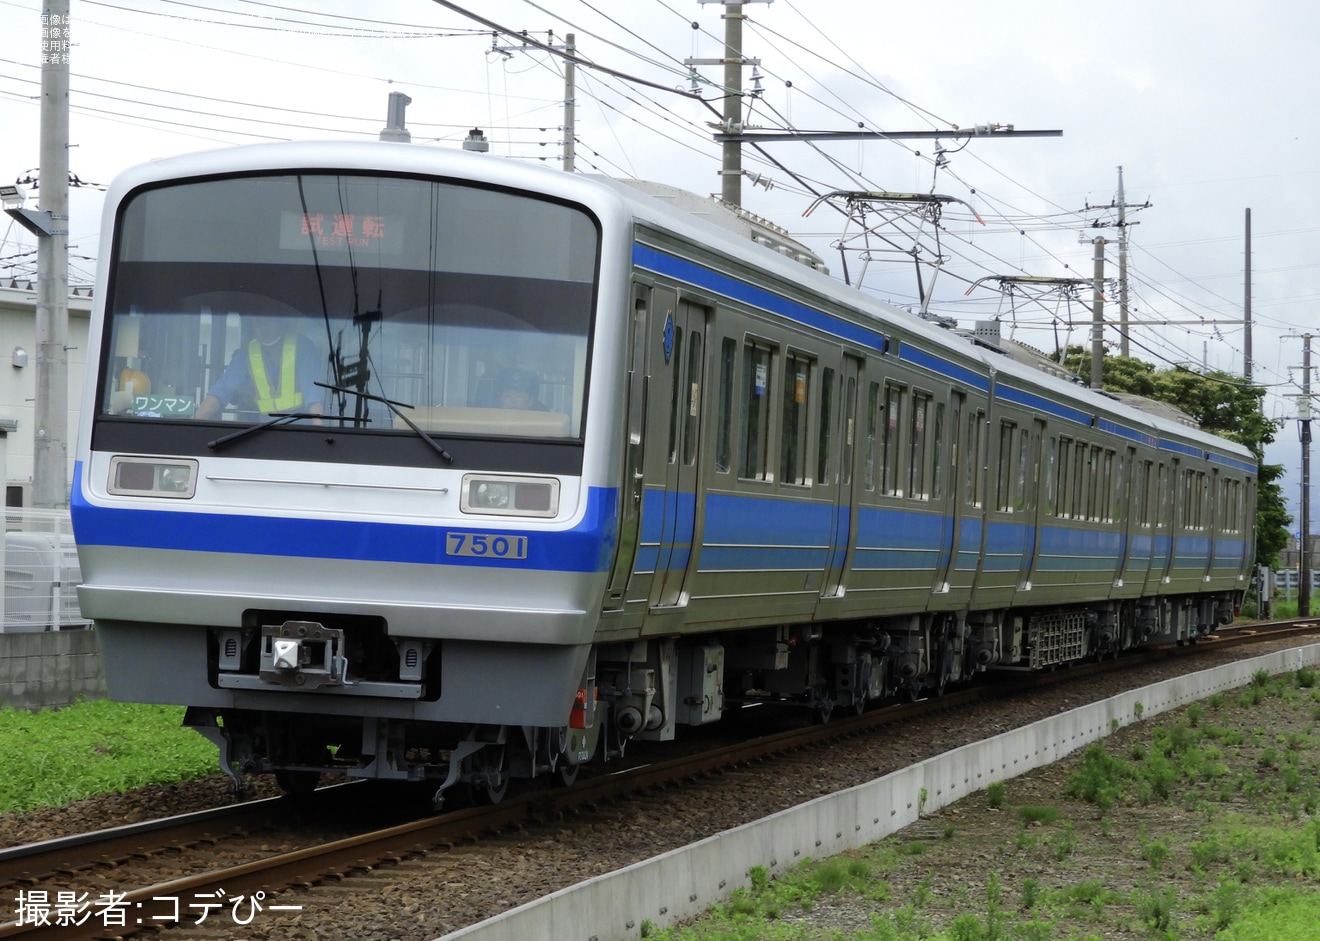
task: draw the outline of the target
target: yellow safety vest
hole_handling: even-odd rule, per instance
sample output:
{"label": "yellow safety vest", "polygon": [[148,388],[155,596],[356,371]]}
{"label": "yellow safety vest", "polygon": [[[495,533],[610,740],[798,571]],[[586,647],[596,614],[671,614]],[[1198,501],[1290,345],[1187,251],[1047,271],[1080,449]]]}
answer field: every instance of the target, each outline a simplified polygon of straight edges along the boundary
{"label": "yellow safety vest", "polygon": [[296,336],[286,335],[283,341],[280,374],[280,387],[278,396],[273,396],[260,344],[255,338],[249,342],[248,350],[250,369],[256,393],[258,411],[265,413],[290,410],[302,404],[303,399],[295,384],[296,358]]}

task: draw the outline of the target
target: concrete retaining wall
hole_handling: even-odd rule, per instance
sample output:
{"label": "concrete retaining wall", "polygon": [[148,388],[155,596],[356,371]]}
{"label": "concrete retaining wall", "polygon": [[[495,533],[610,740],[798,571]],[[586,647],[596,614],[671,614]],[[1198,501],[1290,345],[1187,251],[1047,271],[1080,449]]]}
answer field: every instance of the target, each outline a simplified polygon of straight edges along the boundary
{"label": "concrete retaining wall", "polygon": [[29,633],[0,633],[0,707],[32,709],[70,704],[80,699],[99,699],[106,695],[96,634],[92,629]]}
{"label": "concrete retaining wall", "polygon": [[934,811],[997,782],[1057,761],[1137,719],[1137,704],[1146,718],[1248,683],[1259,669],[1276,675],[1320,662],[1320,645],[1310,645],[1246,660],[1149,686],[963,747],[863,785],[823,797],[613,873],[565,889],[487,921],[445,936],[445,941],[529,941],[629,941],[640,937],[643,920],[662,928],[699,914],[750,882],[746,873],[754,866],[765,866],[773,877],[807,858],[827,857],[879,840],[917,821],[922,810]]}

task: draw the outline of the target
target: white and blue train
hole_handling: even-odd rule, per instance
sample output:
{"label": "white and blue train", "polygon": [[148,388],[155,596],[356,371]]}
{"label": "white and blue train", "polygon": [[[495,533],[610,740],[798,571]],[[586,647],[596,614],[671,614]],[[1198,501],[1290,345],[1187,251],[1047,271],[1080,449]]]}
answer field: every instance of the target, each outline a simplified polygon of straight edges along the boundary
{"label": "white and blue train", "polygon": [[83,577],[79,600],[95,623],[112,698],[187,705],[186,722],[218,743],[226,772],[274,772],[292,790],[330,769],[365,778],[435,781],[438,797],[457,782],[498,800],[512,777],[572,781],[583,763],[755,702],[794,704],[824,716],[884,698],[925,696],[984,669],[1040,670],[1154,641],[1192,641],[1234,618],[1252,566],[1256,463],[1247,449],[1041,372],[841,285],[781,232],[681,194],[418,145],[370,142],[260,145],[164,160],[123,173],[107,197],[90,361],[71,502]]}

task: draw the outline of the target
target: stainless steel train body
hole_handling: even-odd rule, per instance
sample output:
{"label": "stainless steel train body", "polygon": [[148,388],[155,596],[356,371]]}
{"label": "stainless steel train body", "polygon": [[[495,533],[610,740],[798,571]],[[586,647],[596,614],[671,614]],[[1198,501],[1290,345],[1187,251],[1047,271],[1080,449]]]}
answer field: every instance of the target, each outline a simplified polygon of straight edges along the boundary
{"label": "stainless steel train body", "polygon": [[[189,705],[187,721],[218,742],[225,769],[274,771],[294,787],[331,768],[366,777],[463,781],[496,798],[512,776],[571,780],[583,761],[718,718],[736,703],[774,700],[828,713],[892,695],[919,696],[985,668],[1040,669],[1156,639],[1193,640],[1232,617],[1251,565],[1256,466],[1246,449],[1048,376],[879,303],[800,263],[786,242],[778,252],[619,184],[467,153],[376,142],[264,145],[166,160],[124,173],[108,193],[92,340],[100,367],[84,403],[72,503],[84,581],[80,601],[99,632],[109,691],[117,699]],[[516,372],[530,398],[505,399],[499,385]]]}

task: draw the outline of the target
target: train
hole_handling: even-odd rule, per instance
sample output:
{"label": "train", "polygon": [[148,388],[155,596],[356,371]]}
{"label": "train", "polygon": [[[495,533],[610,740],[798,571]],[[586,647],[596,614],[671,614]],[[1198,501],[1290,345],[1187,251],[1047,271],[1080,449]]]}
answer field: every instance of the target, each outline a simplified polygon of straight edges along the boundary
{"label": "train", "polygon": [[306,791],[325,773],[423,784],[438,806],[459,790],[496,802],[515,780],[571,785],[582,767],[762,704],[803,711],[819,721],[881,701],[925,698],[989,671],[1042,671],[1152,643],[1192,643],[1235,618],[1252,566],[1257,462],[1245,447],[1042,370],[842,283],[786,231],[737,209],[661,185],[570,173],[440,146],[369,141],[260,144],[163,159],[123,172],[108,190],[70,504],[82,575],[78,601],[95,626],[111,699],[186,706],[183,722],[215,742],[226,775],[272,774],[287,791]]}

